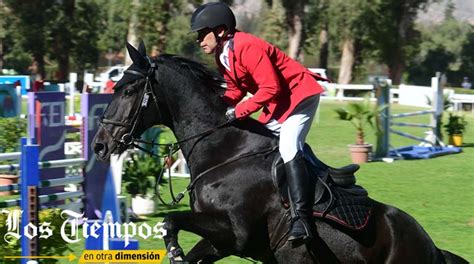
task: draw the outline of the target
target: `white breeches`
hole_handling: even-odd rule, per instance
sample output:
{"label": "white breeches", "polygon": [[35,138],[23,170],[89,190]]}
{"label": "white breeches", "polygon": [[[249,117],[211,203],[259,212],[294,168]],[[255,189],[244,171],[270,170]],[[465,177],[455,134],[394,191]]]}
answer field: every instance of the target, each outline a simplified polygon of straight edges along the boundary
{"label": "white breeches", "polygon": [[265,126],[272,131],[275,135],[279,135],[279,151],[285,163],[292,160],[296,155],[298,151],[302,151],[305,143],[306,137],[309,131],[320,100],[320,95],[315,95],[305,99],[297,105],[297,106],[290,116],[281,124],[274,119],[270,120]]}

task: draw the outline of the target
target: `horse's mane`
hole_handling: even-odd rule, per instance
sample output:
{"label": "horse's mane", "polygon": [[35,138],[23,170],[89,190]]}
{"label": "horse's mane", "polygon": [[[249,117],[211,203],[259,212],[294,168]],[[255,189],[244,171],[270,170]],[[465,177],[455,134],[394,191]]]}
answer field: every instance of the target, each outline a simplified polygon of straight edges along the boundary
{"label": "horse's mane", "polygon": [[[222,86],[225,82],[221,76],[217,72],[212,70],[205,65],[196,61],[175,55],[169,54],[164,54],[154,58],[157,63],[164,65],[183,75],[196,81],[215,93],[215,99],[224,104],[222,99],[220,97],[225,91],[225,87]],[[269,138],[273,138],[275,137],[270,130],[269,130],[263,125],[254,119],[249,118],[235,124],[235,126],[241,129],[253,132]]]}
{"label": "horse's mane", "polygon": [[224,84],[224,80],[216,71],[212,70],[204,64],[190,59],[171,54],[164,54],[159,56],[154,59],[160,64],[164,64],[167,66],[188,77],[192,78],[207,87],[211,89],[218,94],[222,94],[225,89],[222,85]]}

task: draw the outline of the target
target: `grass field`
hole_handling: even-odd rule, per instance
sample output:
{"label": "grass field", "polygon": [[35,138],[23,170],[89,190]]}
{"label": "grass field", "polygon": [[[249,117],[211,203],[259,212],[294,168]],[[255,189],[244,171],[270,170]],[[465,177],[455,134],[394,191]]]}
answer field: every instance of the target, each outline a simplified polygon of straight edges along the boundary
{"label": "grass field", "polygon": [[[474,115],[465,113],[469,125],[464,139],[465,143],[463,153],[426,160],[408,161],[396,161],[392,163],[375,162],[363,164],[357,175],[357,182],[368,190],[371,197],[379,201],[393,205],[412,215],[420,223],[433,239],[438,247],[448,250],[465,258],[470,262],[474,262]],[[333,166],[342,166],[351,163],[347,146],[355,141],[355,132],[350,123],[337,120],[333,109],[346,105],[340,102],[322,101],[319,114],[314,123],[307,140],[317,155],[325,162]],[[146,221],[151,224],[161,220],[166,213],[175,210],[189,210],[186,197],[178,208],[171,209],[161,206],[155,216],[149,217]],[[200,237],[182,231],[180,235],[180,243],[186,252],[198,241]],[[141,249],[164,249],[163,241],[152,240],[140,240]],[[412,140],[391,135],[391,144],[395,147],[418,144]],[[391,109],[393,113],[420,110],[419,108],[395,106]],[[229,257],[217,263],[248,263],[248,261],[235,257]],[[429,116],[420,116],[403,119],[408,122],[429,122]],[[422,128],[401,128],[400,130],[409,132],[422,137],[424,133]],[[188,180],[175,180],[174,184],[175,190],[181,190],[188,184]],[[80,243],[72,246],[75,254],[80,255],[84,245]],[[375,144],[375,138],[371,129],[367,129],[367,141]]]}

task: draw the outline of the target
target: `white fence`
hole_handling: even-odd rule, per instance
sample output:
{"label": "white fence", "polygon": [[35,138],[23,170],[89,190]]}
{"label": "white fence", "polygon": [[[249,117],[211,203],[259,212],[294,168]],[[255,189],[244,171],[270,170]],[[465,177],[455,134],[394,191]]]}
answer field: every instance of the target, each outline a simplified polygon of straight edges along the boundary
{"label": "white fence", "polygon": [[[427,86],[419,86],[402,84],[397,88],[390,88],[390,102],[408,106],[424,107],[428,108],[430,107],[429,103],[433,101],[434,96],[433,87]],[[359,100],[363,100],[364,94],[368,94],[372,102],[375,101],[375,95],[373,91],[373,85],[369,84],[344,84],[324,83],[324,87],[326,92],[322,99],[327,100],[354,101]],[[453,104],[452,110],[455,111],[462,111],[461,110],[474,112],[474,95],[468,94],[457,94],[451,89],[444,89],[443,93]]]}

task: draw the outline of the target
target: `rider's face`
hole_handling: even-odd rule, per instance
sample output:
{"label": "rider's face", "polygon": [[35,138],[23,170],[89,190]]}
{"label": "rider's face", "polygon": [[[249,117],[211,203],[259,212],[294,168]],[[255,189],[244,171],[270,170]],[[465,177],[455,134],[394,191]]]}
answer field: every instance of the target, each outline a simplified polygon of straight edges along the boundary
{"label": "rider's face", "polygon": [[218,44],[216,37],[212,30],[208,28],[203,29],[198,31],[198,35],[196,41],[200,46],[204,53],[209,54],[213,54],[215,51]]}

